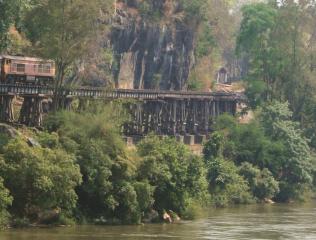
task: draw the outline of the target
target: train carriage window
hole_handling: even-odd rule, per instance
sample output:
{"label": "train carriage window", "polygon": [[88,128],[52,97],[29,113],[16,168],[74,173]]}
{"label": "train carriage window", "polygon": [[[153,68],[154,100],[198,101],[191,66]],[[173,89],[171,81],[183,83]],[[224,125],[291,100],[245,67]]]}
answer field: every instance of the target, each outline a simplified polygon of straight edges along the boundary
{"label": "train carriage window", "polygon": [[20,72],[24,73],[25,71],[25,64],[21,64],[13,63],[11,65],[11,72]]}
{"label": "train carriage window", "polygon": [[44,72],[46,73],[50,73],[51,71],[51,66],[49,64],[45,64],[47,65],[44,65]]}
{"label": "train carriage window", "polygon": [[39,64],[38,67],[38,73],[49,73],[51,72],[51,68],[50,64]]}
{"label": "train carriage window", "polygon": [[17,72],[25,72],[25,64],[17,64]]}
{"label": "train carriage window", "polygon": [[43,73],[43,64],[39,64],[38,67],[38,73]]}
{"label": "train carriage window", "polygon": [[12,72],[16,72],[17,70],[17,64],[16,63],[12,63],[10,66],[10,71]]}

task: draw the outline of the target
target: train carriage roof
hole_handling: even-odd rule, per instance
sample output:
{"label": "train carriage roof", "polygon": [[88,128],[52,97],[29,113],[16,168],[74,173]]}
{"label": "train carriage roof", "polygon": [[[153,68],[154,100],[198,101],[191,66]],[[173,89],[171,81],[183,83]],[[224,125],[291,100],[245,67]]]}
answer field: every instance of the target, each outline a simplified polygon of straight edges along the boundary
{"label": "train carriage roof", "polygon": [[4,55],[0,55],[0,59],[6,59],[15,60],[24,61],[41,62],[49,62],[53,63],[55,61],[49,60],[45,60],[40,58],[30,57],[18,56]]}

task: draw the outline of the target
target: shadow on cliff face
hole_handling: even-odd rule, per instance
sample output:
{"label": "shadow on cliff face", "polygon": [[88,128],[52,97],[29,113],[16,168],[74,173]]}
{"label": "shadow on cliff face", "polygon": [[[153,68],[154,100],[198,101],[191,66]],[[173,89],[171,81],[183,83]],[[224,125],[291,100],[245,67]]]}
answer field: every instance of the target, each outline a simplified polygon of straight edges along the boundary
{"label": "shadow on cliff face", "polygon": [[[121,86],[139,89],[183,90],[187,89],[187,81],[193,60],[194,32],[194,27],[181,19],[181,5],[174,1],[166,0],[144,1],[134,1],[119,2],[117,5],[116,15],[113,20],[113,25],[111,33],[111,41],[114,53],[114,62],[113,71],[116,87],[121,87]],[[146,1],[146,7],[142,6]]]}

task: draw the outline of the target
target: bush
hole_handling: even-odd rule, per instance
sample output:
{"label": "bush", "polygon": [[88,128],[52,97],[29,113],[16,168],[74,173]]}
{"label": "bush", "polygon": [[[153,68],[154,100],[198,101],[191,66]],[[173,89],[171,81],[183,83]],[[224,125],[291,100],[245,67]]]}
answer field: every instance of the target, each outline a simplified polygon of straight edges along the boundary
{"label": "bush", "polygon": [[272,141],[279,142],[283,147],[283,151],[276,161],[270,161],[270,170],[274,173],[276,178],[280,183],[280,191],[276,198],[280,201],[287,201],[299,199],[303,196],[306,189],[310,189],[313,181],[313,158],[311,154],[311,150],[308,144],[308,140],[303,136],[303,132],[299,129],[298,124],[291,119],[292,113],[289,109],[289,104],[287,103],[274,102],[264,107],[260,117],[261,124],[262,124],[267,135],[271,137]]}
{"label": "bush", "polygon": [[198,218],[202,216],[203,216],[204,211],[203,207],[200,202],[193,199],[188,199],[186,205],[187,206],[185,210],[182,215],[182,218],[186,220],[193,220]]}
{"label": "bush", "polygon": [[[139,223],[143,213],[150,206],[152,201],[151,197],[152,193],[151,186],[141,181],[135,182],[135,175],[136,167],[126,148],[119,131],[122,120],[120,116],[122,111],[120,106],[113,104],[102,107],[98,106],[92,106],[89,111],[79,113],[69,112],[58,113],[61,119],[50,116],[48,119],[47,126],[47,130],[53,130],[57,132],[59,136],[60,145],[75,155],[81,171],[83,182],[76,190],[79,198],[76,214],[80,219],[85,219],[99,224],[120,223]],[[59,126],[56,130],[53,126]]]}
{"label": "bush", "polygon": [[79,185],[81,181],[81,175],[79,170],[79,166],[74,163],[74,157],[59,149],[52,150],[39,147],[33,148],[29,147],[22,139],[16,139],[10,141],[4,149],[3,158],[1,162],[0,174],[3,176],[5,184],[8,188],[13,197],[12,212],[17,216],[22,217],[26,217],[36,221],[40,213],[46,210],[61,209],[66,212],[70,212],[76,206],[77,196],[75,192],[75,187]]}
{"label": "bush", "polygon": [[203,151],[204,159],[206,159],[206,161],[217,158],[218,157],[222,155],[222,150],[224,143],[224,137],[218,132],[214,132],[216,133],[213,133],[208,141],[204,144]]}
{"label": "bush", "polygon": [[0,155],[3,151],[3,149],[5,145],[9,142],[9,137],[7,135],[3,134],[0,133]]}
{"label": "bush", "polygon": [[182,144],[177,143],[175,139],[169,138],[161,140],[157,137],[153,136],[149,136],[138,145],[138,151],[140,155],[144,159],[137,172],[138,178],[141,181],[148,181],[154,188],[154,200],[155,198],[154,208],[162,213],[166,210],[171,210],[182,215],[185,213],[188,208],[189,200],[193,199],[197,202],[204,200],[207,195],[207,185],[205,177],[205,167],[202,159],[196,156],[192,156],[187,148]]}
{"label": "bush", "polygon": [[[2,178],[0,176],[0,228],[5,226],[8,222],[10,216],[7,210],[9,206],[11,206],[13,198],[10,195],[8,189],[5,188],[3,182],[4,182]],[[4,161],[1,159],[1,155],[0,157],[0,161]]]}
{"label": "bush", "polygon": [[238,173],[238,169],[233,162],[218,158],[208,162],[207,166],[208,168],[208,174],[209,186],[212,197],[213,205],[221,207],[226,206],[230,204],[243,204],[252,202],[253,200],[247,181],[241,176]]}
{"label": "bush", "polygon": [[245,178],[248,182],[253,195],[259,200],[270,199],[275,197],[279,192],[279,184],[274,178],[269,170],[265,168],[266,169],[260,170],[259,168],[255,167],[249,163],[245,162],[240,166],[239,170],[239,174]]}
{"label": "bush", "polygon": [[59,145],[59,137],[57,133],[39,132],[37,136],[37,138],[41,146],[47,148],[52,148],[50,149],[57,148]]}
{"label": "bush", "polygon": [[[225,159],[229,159],[239,166],[246,162],[251,164],[256,168],[262,169],[255,178],[257,183],[252,186],[253,193],[260,199],[274,196],[277,201],[287,201],[299,199],[303,196],[305,191],[311,189],[313,179],[314,165],[310,149],[308,145],[308,140],[303,136],[303,132],[298,127],[298,123],[292,120],[292,112],[289,110],[288,103],[272,102],[264,107],[259,113],[258,120],[254,120],[247,124],[238,124],[234,118],[226,115],[221,116],[216,120],[215,129],[220,132],[212,135],[221,134],[224,138],[221,155]],[[216,140],[211,138],[210,142],[206,146],[205,151],[212,147],[216,146]],[[249,167],[247,171],[253,171]],[[206,158],[211,157],[206,154]],[[254,180],[248,179],[250,182]],[[279,187],[276,182],[279,182]]]}

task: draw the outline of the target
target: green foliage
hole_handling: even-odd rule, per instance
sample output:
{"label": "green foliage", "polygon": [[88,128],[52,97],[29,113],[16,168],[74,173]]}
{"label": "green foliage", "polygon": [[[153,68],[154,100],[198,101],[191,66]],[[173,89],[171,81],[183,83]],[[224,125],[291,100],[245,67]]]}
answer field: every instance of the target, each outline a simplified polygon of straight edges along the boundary
{"label": "green foliage", "polygon": [[214,205],[220,207],[226,206],[230,204],[243,204],[252,202],[252,197],[250,193],[248,184],[243,177],[238,174],[238,169],[233,162],[219,158],[210,160],[207,164],[208,170],[208,178],[210,191],[212,196],[212,200]]}
{"label": "green foliage", "polygon": [[246,78],[248,82],[247,93],[251,107],[263,106],[267,101],[271,102],[275,100],[283,102],[288,101],[290,108],[293,112],[293,118],[300,121],[300,124],[305,133],[311,140],[310,145],[314,147],[315,139],[315,86],[314,61],[316,40],[312,37],[314,33],[315,4],[310,1],[286,1],[278,5],[273,1],[266,3],[252,4],[248,5],[243,8],[243,18],[237,40],[237,52],[247,63],[249,69]]}
{"label": "green foliage", "polygon": [[40,132],[37,137],[37,138],[39,142],[42,147],[51,148],[51,149],[56,148],[59,146],[59,137],[57,133]]}
{"label": "green foliage", "polygon": [[171,210],[180,214],[184,214],[188,207],[189,202],[193,199],[200,201],[207,195],[207,186],[205,178],[205,171],[202,159],[196,156],[192,156],[184,145],[177,143],[176,140],[169,138],[161,140],[157,137],[151,136],[145,139],[139,144],[138,149],[140,155],[144,160],[140,165],[137,173],[138,179],[148,181],[154,188],[154,200],[155,198],[154,208],[162,213],[165,210]]}
{"label": "green foliage", "polygon": [[237,52],[245,51],[249,52],[253,51],[256,54],[263,54],[266,49],[267,41],[269,38],[271,31],[274,27],[276,23],[277,12],[274,7],[264,3],[257,3],[244,6],[242,10],[243,14],[243,19],[241,25],[239,34],[237,40]]}
{"label": "green foliage", "polygon": [[0,155],[3,151],[3,147],[9,142],[9,138],[8,136],[4,134],[0,134]]}
{"label": "green foliage", "polygon": [[206,160],[207,161],[210,159],[214,159],[221,156],[224,138],[219,132],[215,132],[215,133],[211,135],[210,140],[205,143],[204,146],[203,151],[204,157]]}
{"label": "green foliage", "polygon": [[78,113],[72,112],[60,112],[47,118],[46,126],[48,130],[52,130],[57,131],[60,141],[62,147],[75,154],[83,179],[82,184],[77,188],[77,192],[79,199],[77,213],[78,217],[85,218],[89,221],[93,221],[99,224],[120,223],[139,223],[142,217],[142,213],[147,211],[152,205],[153,200],[152,195],[153,189],[145,182],[139,182],[135,181],[134,174],[136,167],[133,161],[130,157],[120,135],[119,128],[124,118],[124,113],[120,104],[111,103],[102,108],[98,106],[91,106],[90,111]]}
{"label": "green foliage", "polygon": [[59,92],[64,84],[65,78],[70,71],[73,64],[87,54],[91,49],[91,45],[96,43],[98,36],[104,29],[105,25],[100,23],[106,20],[110,10],[110,1],[92,0],[88,1],[82,0],[71,1],[59,0],[37,0],[35,6],[28,11],[24,19],[27,36],[30,40],[34,47],[34,52],[39,56],[45,59],[51,59],[55,61],[56,74],[54,83],[55,87],[53,102],[54,111],[58,109]]}
{"label": "green foliage", "polygon": [[192,199],[188,199],[186,202],[186,208],[182,215],[184,219],[189,220],[194,220],[198,218],[203,215],[204,209],[205,206],[202,206],[200,201],[198,200]]}
{"label": "green foliage", "polygon": [[37,48],[40,54],[44,57],[50,59],[54,59],[58,62],[60,62],[60,58],[63,58],[62,63],[67,65],[71,63],[82,54],[87,48],[87,43],[97,28],[97,20],[103,5],[102,5],[101,1],[95,0],[87,2],[79,0],[75,2],[59,0],[39,0],[35,6],[27,14],[25,20],[28,36],[30,40],[38,45]]}
{"label": "green foliage", "polygon": [[190,91],[194,91],[201,90],[202,86],[203,87],[201,82],[199,80],[195,78],[194,74],[192,74],[189,80],[188,85],[188,90]]}
{"label": "green foliage", "polygon": [[144,1],[140,2],[138,8],[141,16],[147,20],[148,20],[153,23],[158,23],[161,19],[163,15],[162,9],[157,9],[154,4],[154,1],[150,0],[152,1]]}
{"label": "green foliage", "polygon": [[312,169],[313,171],[311,151],[309,147],[307,139],[303,135],[302,131],[298,127],[298,123],[291,121],[292,113],[289,111],[287,103],[283,104],[276,101],[275,103],[264,108],[261,118],[266,133],[270,135],[272,139],[281,142],[285,148],[281,158],[279,159],[278,178],[280,181],[280,193],[278,197],[281,200],[287,200],[290,198],[299,198],[303,193],[305,187],[311,184],[313,180],[312,175]]}
{"label": "green foliage", "polygon": [[[13,200],[9,193],[8,189],[5,188],[3,178],[0,177],[0,228],[4,226],[8,223],[9,216],[10,216],[7,210],[8,210],[8,207],[11,206]],[[3,161],[1,157],[0,155],[0,161]]]}
{"label": "green foliage", "polygon": [[212,29],[205,23],[204,23],[201,28],[202,28],[201,33],[199,34],[195,48],[195,53],[198,58],[201,58],[209,55],[212,51],[216,44],[212,31]]}
{"label": "green foliage", "polygon": [[137,194],[137,199],[139,206],[139,210],[143,213],[147,211],[149,209],[151,209],[154,203],[154,199],[153,196],[155,188],[149,184],[149,182],[144,181],[142,182],[135,182],[134,185],[135,190]]}
{"label": "green foliage", "polygon": [[270,171],[266,168],[265,167],[262,171],[258,168],[247,162],[243,162],[239,169],[239,174],[245,178],[249,184],[251,190],[254,196],[255,197],[259,200],[269,199],[274,198],[279,191],[279,183],[275,180]]}
{"label": "green foliage", "polygon": [[46,149],[40,147],[32,148],[27,145],[23,140],[18,139],[16,140],[11,140],[4,148],[1,165],[0,175],[4,178],[4,182],[13,197],[12,212],[18,216],[25,216],[30,218],[35,221],[41,212],[48,210],[58,209],[69,214],[76,205],[77,197],[75,191],[75,187],[81,183],[81,176],[78,165],[74,164],[74,157],[59,149],[54,150]]}
{"label": "green foliage", "polygon": [[260,106],[264,103],[263,98],[264,100],[264,95],[266,91],[267,88],[264,82],[259,80],[249,80],[247,83],[247,85],[246,94],[249,100],[249,106],[253,109],[254,109],[258,106]]}
{"label": "green foliage", "polygon": [[203,19],[205,15],[204,11],[206,6],[207,2],[203,0],[179,0],[179,1],[183,6],[184,12],[186,13],[187,19],[193,21],[191,20],[196,19],[199,21]]}
{"label": "green foliage", "polygon": [[[238,124],[233,117],[225,116],[220,117],[216,120],[215,129],[221,132],[214,135],[222,134],[225,138],[219,155],[217,152],[219,148],[218,141],[212,137],[206,145],[205,152],[213,152],[215,155],[206,154],[206,160],[212,159],[217,156],[222,156],[242,166],[240,174],[246,178],[255,197],[259,199],[273,197],[279,201],[286,201],[300,199],[306,189],[310,189],[313,178],[313,172],[315,168],[312,162],[311,150],[308,145],[308,141],[303,135],[302,131],[298,128],[298,124],[291,119],[293,113],[289,110],[288,103],[273,102],[273,103],[265,106],[261,111],[257,121],[253,121],[247,124]],[[277,184],[279,183],[279,192]],[[216,149],[210,151],[209,149]]]}
{"label": "green foliage", "polygon": [[9,42],[9,29],[15,22],[17,10],[19,9],[19,1],[17,0],[4,0],[0,1],[0,17],[1,15],[0,22],[0,54],[8,46]]}

